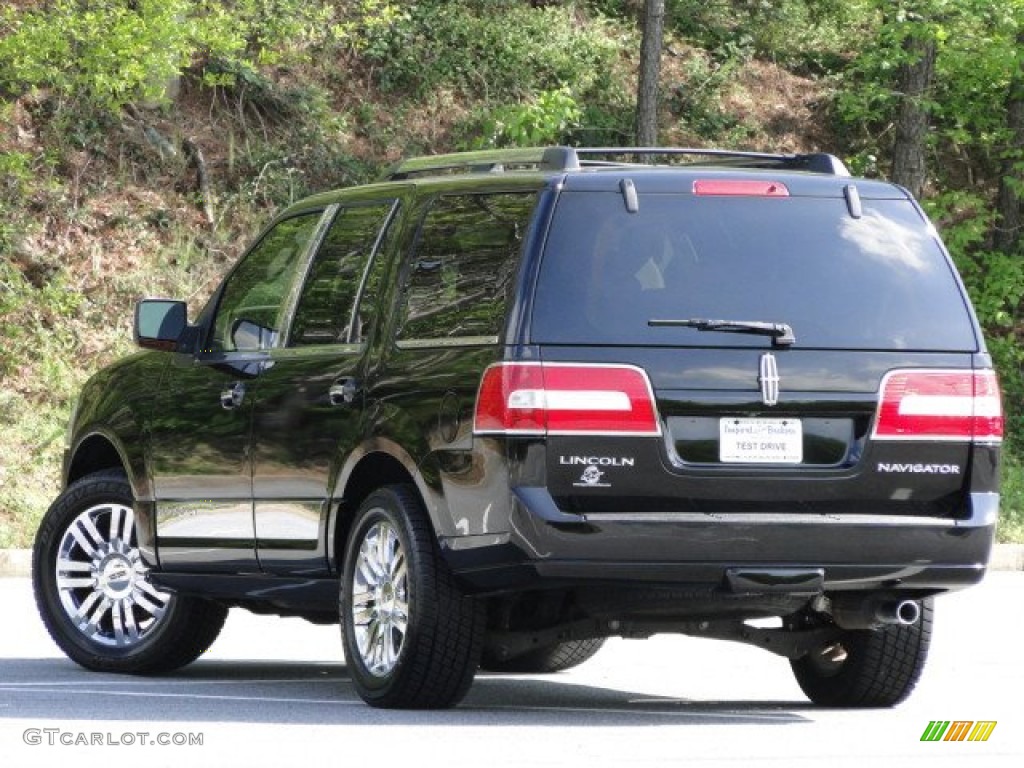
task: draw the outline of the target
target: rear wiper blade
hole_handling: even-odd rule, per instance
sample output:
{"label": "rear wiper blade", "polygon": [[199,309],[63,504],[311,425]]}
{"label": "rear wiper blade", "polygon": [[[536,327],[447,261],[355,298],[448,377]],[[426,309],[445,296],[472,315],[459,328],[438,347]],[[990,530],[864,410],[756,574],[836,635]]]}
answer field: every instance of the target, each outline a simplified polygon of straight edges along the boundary
{"label": "rear wiper blade", "polygon": [[687,327],[694,328],[700,331],[710,331],[770,336],[774,345],[783,346],[789,346],[795,343],[795,337],[792,327],[785,323],[777,323],[753,321],[722,320],[698,318],[688,319],[650,319],[647,324],[651,327]]}

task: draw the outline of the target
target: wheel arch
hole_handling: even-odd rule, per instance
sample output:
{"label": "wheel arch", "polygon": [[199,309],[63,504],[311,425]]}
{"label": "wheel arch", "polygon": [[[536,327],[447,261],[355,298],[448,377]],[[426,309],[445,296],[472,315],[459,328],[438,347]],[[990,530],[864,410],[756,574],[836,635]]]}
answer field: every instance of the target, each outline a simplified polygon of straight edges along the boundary
{"label": "wheel arch", "polygon": [[139,538],[138,545],[147,564],[151,567],[160,568],[155,546],[155,525],[153,488],[146,460],[147,453],[142,432],[132,423],[121,425],[115,430],[107,426],[95,423],[80,431],[66,455],[64,466],[64,488],[96,472],[114,470],[123,472],[127,478],[135,501],[136,522]]}
{"label": "wheel arch", "polygon": [[113,438],[101,432],[94,432],[79,441],[77,445],[70,454],[65,475],[66,486],[86,476],[100,471],[120,469],[125,472],[134,491],[138,490],[134,481],[129,463]]}
{"label": "wheel arch", "polygon": [[375,490],[383,486],[404,484],[414,486],[427,511],[436,535],[442,535],[444,530],[439,507],[440,499],[430,491],[411,456],[398,445],[386,439],[377,439],[367,444],[360,450],[352,453],[339,475],[334,494],[334,502],[327,532],[328,561],[338,573],[342,566],[340,561],[355,512],[366,498]]}

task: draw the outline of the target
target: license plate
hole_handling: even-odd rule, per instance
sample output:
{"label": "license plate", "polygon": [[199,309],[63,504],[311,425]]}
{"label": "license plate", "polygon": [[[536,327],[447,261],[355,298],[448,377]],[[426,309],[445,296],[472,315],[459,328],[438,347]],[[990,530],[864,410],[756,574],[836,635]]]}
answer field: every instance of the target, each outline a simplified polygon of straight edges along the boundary
{"label": "license plate", "polygon": [[720,418],[720,461],[724,463],[792,464],[801,463],[803,456],[802,424],[799,419],[735,418]]}

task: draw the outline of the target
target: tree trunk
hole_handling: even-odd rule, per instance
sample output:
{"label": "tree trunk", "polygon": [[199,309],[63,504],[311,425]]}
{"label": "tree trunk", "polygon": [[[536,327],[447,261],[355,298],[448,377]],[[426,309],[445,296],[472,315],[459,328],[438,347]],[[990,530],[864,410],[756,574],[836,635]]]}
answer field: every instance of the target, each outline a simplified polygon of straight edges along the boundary
{"label": "tree trunk", "polygon": [[657,111],[658,89],[665,9],[665,0],[645,0],[643,10],[642,27],[643,31],[639,71],[636,122],[636,145],[641,146],[657,146]]}
{"label": "tree trunk", "polygon": [[893,154],[892,177],[895,182],[905,187],[917,198],[921,198],[926,182],[926,140],[929,123],[928,111],[924,103],[932,83],[937,46],[934,36],[911,33],[902,44],[910,59],[898,69],[898,86],[901,93]]}
{"label": "tree trunk", "polygon": [[[1024,172],[1020,166],[1024,159],[1024,67],[1019,66],[1011,80],[1007,98],[1007,126],[1011,135],[1010,144],[1004,160],[997,201],[998,218],[993,234],[993,244],[996,249],[1009,253],[1018,252],[1021,245],[1022,207],[1021,192],[1024,187]],[[1024,45],[1024,28],[1017,35],[1018,50]]]}

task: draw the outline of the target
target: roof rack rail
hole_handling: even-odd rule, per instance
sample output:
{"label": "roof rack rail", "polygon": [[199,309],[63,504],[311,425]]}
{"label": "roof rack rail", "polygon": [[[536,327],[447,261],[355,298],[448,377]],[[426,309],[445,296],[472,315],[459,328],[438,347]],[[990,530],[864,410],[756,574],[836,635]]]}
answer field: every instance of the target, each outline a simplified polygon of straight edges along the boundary
{"label": "roof rack rail", "polygon": [[420,176],[460,172],[467,173],[493,173],[525,168],[534,168],[544,171],[561,171],[578,170],[580,166],[575,150],[569,147],[553,146],[554,147],[488,150],[409,158],[398,163],[385,173],[384,180],[398,181]]}
{"label": "roof rack rail", "polygon": [[[663,147],[621,147],[577,148],[562,146],[540,148],[488,150],[411,158],[400,162],[388,170],[382,179],[386,181],[404,180],[420,176],[433,176],[454,173],[498,173],[510,170],[531,169],[559,172],[579,170],[583,167],[618,167],[626,165],[651,165],[646,160],[659,156],[668,157],[681,156],[710,158],[712,164],[746,168],[774,168],[843,176],[851,175],[844,164],[835,156],[823,153],[795,154],[777,154],[730,150]],[[634,157],[641,162],[626,162],[610,159],[588,159]]]}

